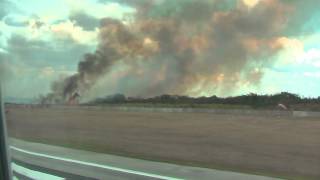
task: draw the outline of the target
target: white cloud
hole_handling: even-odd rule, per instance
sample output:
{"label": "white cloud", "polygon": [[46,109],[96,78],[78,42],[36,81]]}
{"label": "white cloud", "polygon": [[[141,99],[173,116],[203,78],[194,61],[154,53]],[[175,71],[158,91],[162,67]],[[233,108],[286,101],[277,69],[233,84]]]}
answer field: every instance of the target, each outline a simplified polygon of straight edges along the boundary
{"label": "white cloud", "polygon": [[320,49],[311,49],[305,52],[304,53],[299,59],[298,62],[301,63],[308,64],[313,66],[318,67],[320,68]]}
{"label": "white cloud", "polygon": [[14,14],[21,15],[28,17],[38,17],[43,20],[54,21],[58,19],[66,19],[68,16],[68,9],[66,5],[65,4],[64,0],[45,1],[39,0],[21,0],[17,1],[12,1],[15,5],[19,11],[13,9],[10,13]]}
{"label": "white cloud", "polygon": [[41,71],[41,75],[46,76],[51,76],[55,73],[55,69],[54,71],[53,67],[47,66],[48,67],[44,67]]}
{"label": "white cloud", "polygon": [[0,53],[8,53],[4,48],[3,50],[0,46]]}
{"label": "white cloud", "polygon": [[83,30],[83,28],[75,25],[75,22],[71,22],[69,19],[68,21],[62,22],[58,24],[50,26],[50,30],[52,33],[54,37],[61,38],[70,38],[75,41],[81,44],[94,44],[97,40],[98,29],[96,29],[93,31],[87,31]]}
{"label": "white cloud", "polygon": [[70,11],[84,11],[85,13],[97,18],[112,17],[110,18],[122,19],[126,14],[135,12],[135,9],[131,8],[132,7],[123,6],[118,3],[112,2],[104,4],[100,3],[98,3],[86,0],[78,1],[80,0],[65,0],[66,4],[70,7]]}
{"label": "white cloud", "polygon": [[278,40],[281,45],[283,46],[283,50],[279,53],[277,59],[279,60],[275,63],[275,67],[282,67],[290,65],[305,65],[309,66],[320,67],[320,47],[310,48],[312,49],[306,49],[306,48],[310,43],[310,38],[313,39],[310,37],[306,38],[306,37],[298,39],[299,38],[289,38],[283,37]]}
{"label": "white cloud", "polygon": [[21,11],[12,11],[7,15],[13,20],[19,22],[25,22],[27,26],[12,26],[0,21],[0,32],[1,30],[0,44],[3,48],[5,45],[5,41],[13,34],[17,34],[26,37],[27,39],[47,41],[53,44],[56,37],[59,40],[66,38],[70,38],[76,42],[81,44],[92,45],[96,45],[96,38],[98,31],[97,29],[90,31],[83,30],[82,27],[76,25],[75,22],[69,20],[69,15],[76,11],[82,11],[87,14],[98,19],[106,17],[121,19],[128,13],[134,13],[135,11],[133,8],[121,5],[117,3],[109,3],[105,4],[94,1],[86,0],[79,1],[77,0],[59,0],[52,2],[31,0],[29,1],[23,1],[15,2],[15,4]]}
{"label": "white cloud", "polygon": [[309,77],[311,77],[320,78],[320,72],[306,72],[305,71],[304,76]]}

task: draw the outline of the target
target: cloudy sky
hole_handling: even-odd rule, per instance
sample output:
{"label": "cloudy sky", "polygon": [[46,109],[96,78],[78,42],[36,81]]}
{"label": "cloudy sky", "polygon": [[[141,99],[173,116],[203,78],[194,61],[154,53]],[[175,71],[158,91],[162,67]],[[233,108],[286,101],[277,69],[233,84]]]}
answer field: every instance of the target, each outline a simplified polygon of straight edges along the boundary
{"label": "cloudy sky", "polygon": [[[231,81],[236,85],[233,91],[224,92],[226,88],[217,88],[217,82],[225,80],[229,72],[226,68],[233,68],[231,63],[220,68],[221,72],[211,72],[198,74],[193,71],[188,72],[194,76],[187,76],[188,79],[202,75],[215,76],[216,81],[208,82],[208,78],[202,78],[208,85],[204,86],[194,82],[187,88],[180,86],[179,90],[172,88],[168,89],[164,88],[159,93],[178,93],[194,95],[234,95],[250,93],[267,94],[286,91],[309,97],[315,97],[320,96],[320,23],[320,4],[315,0],[304,1],[296,0],[217,0],[213,7],[220,5],[225,8],[216,8],[210,12],[210,26],[205,27],[215,29],[212,34],[223,38],[215,37],[206,41],[215,41],[208,44],[220,43],[215,45],[209,45],[213,53],[216,46],[221,53],[222,42],[226,41],[243,43],[253,51],[246,50],[245,60],[252,57],[261,59],[256,67],[252,64],[243,66],[246,69],[251,68],[250,73],[259,72],[259,82],[251,83],[256,79],[248,78]],[[49,93],[53,81],[78,73],[78,63],[83,60],[84,53],[94,52],[99,44],[100,20],[107,17],[117,19],[125,25],[129,24],[128,16],[138,17],[139,12],[143,15],[142,7],[139,0],[128,1],[120,0],[54,0],[50,1],[36,0],[0,0],[0,75],[4,83],[6,96],[24,98],[30,98]],[[98,96],[120,92],[126,93],[137,86],[130,85],[128,77],[119,80],[122,84],[126,82],[125,86],[113,82],[112,86],[118,87],[103,91],[106,85],[100,85],[104,83],[111,84],[106,78],[115,78],[117,69],[121,69],[119,63],[111,67],[109,74],[99,77],[98,85],[94,85],[90,94],[99,92]],[[272,49],[272,55],[263,55],[251,56],[246,54],[255,51],[256,46]],[[153,11],[160,11],[162,6],[167,6],[169,1],[163,0],[155,0],[152,5]],[[272,14],[279,13],[272,21],[268,17],[257,19],[250,17],[271,15],[264,9],[278,7]],[[194,63],[198,72],[206,67],[199,63]],[[147,73],[151,65],[139,66],[139,68],[145,68],[142,73]],[[144,37],[144,43],[150,44],[155,39]],[[228,32],[224,33],[225,37],[218,31],[224,28],[228,28]],[[225,47],[226,51],[232,50],[233,46],[226,43]],[[281,48],[274,51],[274,44],[280,44]],[[266,59],[272,59],[272,63],[261,63]],[[170,81],[169,76],[165,76],[166,85]],[[162,14],[171,13],[169,7]],[[246,20],[237,19],[237,13]],[[131,82],[137,82],[141,88],[141,82],[134,79]],[[234,61],[234,65],[237,66],[237,57],[230,62]],[[264,27],[264,21],[272,23]],[[225,60],[216,62],[222,62],[229,61],[232,56]],[[187,16],[193,11],[189,7]],[[236,41],[231,38],[238,38],[242,39]],[[217,55],[213,55],[216,59],[221,57]],[[220,23],[220,19],[224,19],[224,23]],[[177,8],[171,3],[170,7]],[[187,27],[192,23],[185,23]],[[119,88],[124,86],[127,90]],[[179,32],[183,28],[179,26]],[[202,58],[209,62],[208,58]],[[198,16],[196,13],[191,16]],[[157,70],[152,66],[153,71]],[[177,77],[177,74],[170,77]],[[135,93],[131,95],[141,95]],[[215,64],[207,62],[211,65]]]}

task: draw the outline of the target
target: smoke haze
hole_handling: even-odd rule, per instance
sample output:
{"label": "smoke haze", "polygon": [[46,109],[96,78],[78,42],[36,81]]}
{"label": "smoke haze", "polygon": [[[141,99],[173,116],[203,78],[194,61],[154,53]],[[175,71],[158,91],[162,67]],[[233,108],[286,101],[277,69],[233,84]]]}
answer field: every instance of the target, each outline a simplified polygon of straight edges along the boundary
{"label": "smoke haze", "polygon": [[46,98],[51,101],[63,102],[76,92],[80,93],[83,99],[88,99],[103,95],[115,93],[123,93],[130,96],[153,96],[161,94],[175,94],[196,96],[201,95],[205,91],[211,94],[229,94],[240,86],[249,85],[258,85],[263,74],[264,67],[273,63],[272,59],[282,47],[287,38],[282,34],[286,28],[288,15],[293,9],[289,6],[276,0],[260,0],[253,4],[248,4],[249,1],[237,1],[232,8],[224,1],[219,0],[215,1],[191,1],[152,0],[154,1],[118,1],[133,7],[137,10],[135,14],[129,16],[123,21],[107,18],[101,20],[99,30],[99,40],[96,52],[85,54],[79,64],[77,74],[58,80],[52,84],[52,91]]}

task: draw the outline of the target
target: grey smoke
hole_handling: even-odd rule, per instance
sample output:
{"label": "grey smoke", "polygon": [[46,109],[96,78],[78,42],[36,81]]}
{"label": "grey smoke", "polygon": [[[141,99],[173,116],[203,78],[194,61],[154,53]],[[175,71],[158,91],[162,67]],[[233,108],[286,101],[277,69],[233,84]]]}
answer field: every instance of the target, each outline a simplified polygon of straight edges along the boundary
{"label": "grey smoke", "polygon": [[[211,89],[213,94],[216,90],[230,92],[236,88],[236,84],[241,81],[247,81],[255,85],[259,85],[259,80],[263,75],[263,71],[253,71],[257,69],[261,69],[265,66],[273,63],[272,58],[282,47],[277,43],[277,39],[283,36],[283,32],[286,26],[289,9],[285,4],[275,0],[262,0],[253,8],[249,11],[245,5],[240,3],[233,8],[229,8],[220,1],[165,1],[126,1],[129,5],[134,6],[138,11],[132,23],[128,25],[122,23],[121,21],[107,18],[102,20],[100,27],[99,44],[95,52],[86,54],[78,65],[78,72],[66,79],[55,82],[51,96],[62,99],[66,99],[76,92],[83,94],[96,94],[97,88],[103,88],[106,93],[124,93],[128,95],[149,96],[163,94],[181,94],[196,95],[201,93],[201,91]],[[116,69],[124,69],[121,75],[114,76],[113,79],[109,79]]]}

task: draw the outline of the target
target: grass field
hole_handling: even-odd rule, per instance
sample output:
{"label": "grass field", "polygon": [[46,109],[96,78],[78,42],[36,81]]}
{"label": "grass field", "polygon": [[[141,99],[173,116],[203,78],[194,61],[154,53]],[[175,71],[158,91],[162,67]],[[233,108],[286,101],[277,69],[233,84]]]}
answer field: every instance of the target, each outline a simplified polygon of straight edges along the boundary
{"label": "grass field", "polygon": [[11,137],[32,141],[100,152],[174,163],[228,170],[294,179],[320,179],[320,122],[319,118],[302,119],[290,117],[277,117],[222,114],[204,113],[172,113],[150,112],[129,112],[110,110],[99,110],[80,108],[16,108],[10,107],[7,117],[8,130]]}

